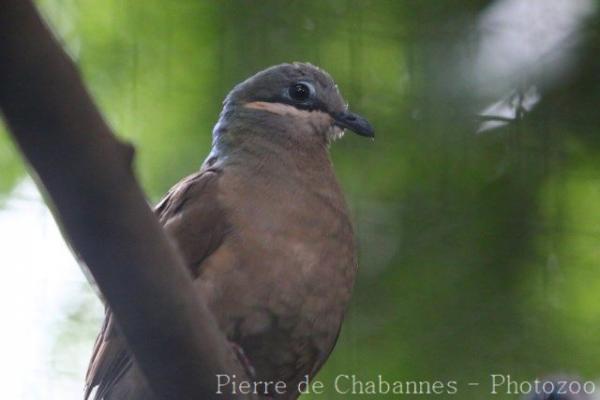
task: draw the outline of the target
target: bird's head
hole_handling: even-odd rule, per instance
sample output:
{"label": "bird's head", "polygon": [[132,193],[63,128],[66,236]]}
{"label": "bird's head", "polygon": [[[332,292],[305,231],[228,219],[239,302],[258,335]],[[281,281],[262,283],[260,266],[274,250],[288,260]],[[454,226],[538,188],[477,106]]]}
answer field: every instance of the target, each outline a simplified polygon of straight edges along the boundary
{"label": "bird's head", "polygon": [[255,123],[266,123],[271,127],[284,126],[303,127],[302,132],[310,131],[320,135],[328,142],[342,135],[345,128],[363,136],[374,137],[374,130],[366,119],[349,111],[347,106],[331,76],[326,72],[310,64],[301,63],[276,65],[260,72],[234,87],[225,100],[220,122],[215,129],[215,135],[219,134],[219,128],[223,126],[222,122],[241,116]]}

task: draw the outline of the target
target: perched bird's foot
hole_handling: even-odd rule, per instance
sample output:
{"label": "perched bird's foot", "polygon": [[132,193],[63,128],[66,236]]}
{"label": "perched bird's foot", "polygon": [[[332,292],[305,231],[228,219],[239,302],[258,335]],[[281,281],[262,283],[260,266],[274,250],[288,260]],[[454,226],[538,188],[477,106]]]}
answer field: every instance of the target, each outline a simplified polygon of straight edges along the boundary
{"label": "perched bird's foot", "polygon": [[236,343],[232,341],[228,342],[230,343],[234,351],[242,365],[245,371],[249,378],[254,379],[256,378],[256,373],[255,369],[250,361],[246,355],[242,347]]}

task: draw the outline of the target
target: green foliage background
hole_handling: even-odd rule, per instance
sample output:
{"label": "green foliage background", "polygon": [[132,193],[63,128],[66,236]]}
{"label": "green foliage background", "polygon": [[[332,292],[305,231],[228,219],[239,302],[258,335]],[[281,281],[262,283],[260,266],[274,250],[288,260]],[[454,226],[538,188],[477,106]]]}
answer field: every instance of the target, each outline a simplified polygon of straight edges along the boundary
{"label": "green foliage background", "polygon": [[[331,72],[353,109],[369,118],[378,131],[374,142],[349,134],[332,147],[334,163],[354,214],[360,245],[360,272],[351,309],[336,350],[319,377],[328,388],[327,395],[306,398],[347,398],[332,391],[332,382],[337,374],[356,374],[361,380],[382,376],[388,380],[458,380],[460,399],[488,398],[490,373],[507,373],[519,380],[560,373],[595,379],[600,375],[600,128],[597,47],[600,43],[597,18],[590,22],[575,74],[545,93],[541,104],[522,121],[488,133],[477,134],[471,112],[475,103],[468,86],[449,93],[447,84],[459,76],[447,61],[488,1],[384,1],[326,0],[320,1],[40,0],[42,10],[81,69],[85,80],[112,127],[137,146],[137,171],[150,198],[156,201],[176,180],[198,168],[210,148],[210,134],[224,96],[233,85],[262,68],[281,62],[309,61]],[[25,173],[20,159],[4,134],[0,138],[0,191],[5,194]],[[482,381],[481,387],[466,387],[472,381]]]}

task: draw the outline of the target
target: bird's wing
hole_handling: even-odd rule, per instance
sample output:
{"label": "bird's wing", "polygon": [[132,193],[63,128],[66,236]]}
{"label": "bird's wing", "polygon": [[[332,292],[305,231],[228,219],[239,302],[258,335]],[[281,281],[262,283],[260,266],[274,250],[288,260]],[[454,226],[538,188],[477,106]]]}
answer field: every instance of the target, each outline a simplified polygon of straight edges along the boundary
{"label": "bird's wing", "polygon": [[[221,171],[210,169],[201,171],[186,178],[173,187],[155,208],[155,212],[164,228],[175,240],[181,253],[194,276],[198,275],[202,261],[218,248],[222,242],[227,230],[226,220],[217,200],[217,182]],[[94,346],[86,377],[85,399],[87,400],[93,388],[98,387],[93,400],[100,400],[110,391],[132,364],[132,359],[123,336],[119,331],[111,310],[107,306],[105,320]]]}

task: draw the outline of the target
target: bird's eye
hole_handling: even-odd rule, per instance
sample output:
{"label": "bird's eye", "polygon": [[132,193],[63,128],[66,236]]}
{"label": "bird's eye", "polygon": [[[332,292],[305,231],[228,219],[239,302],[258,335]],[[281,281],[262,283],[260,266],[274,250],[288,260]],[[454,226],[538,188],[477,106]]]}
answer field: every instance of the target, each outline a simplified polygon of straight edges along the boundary
{"label": "bird's eye", "polygon": [[289,94],[290,98],[296,101],[303,102],[307,100],[311,97],[313,89],[306,83],[296,83],[289,88]]}

